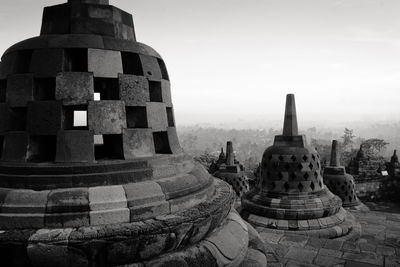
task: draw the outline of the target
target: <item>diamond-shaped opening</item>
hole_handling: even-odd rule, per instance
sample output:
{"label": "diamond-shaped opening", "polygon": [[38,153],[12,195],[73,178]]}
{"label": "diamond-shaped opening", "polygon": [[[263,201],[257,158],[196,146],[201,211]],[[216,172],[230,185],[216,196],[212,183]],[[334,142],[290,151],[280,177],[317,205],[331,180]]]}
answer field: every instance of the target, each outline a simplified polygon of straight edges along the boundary
{"label": "diamond-shaped opening", "polygon": [[309,165],[310,170],[312,170],[314,166],[313,165],[311,162]]}
{"label": "diamond-shaped opening", "polygon": [[127,127],[130,128],[148,128],[148,123],[147,116],[146,107],[128,107],[127,105],[126,109]]}
{"label": "diamond-shaped opening", "polygon": [[303,177],[304,177],[306,181],[309,177],[309,175],[306,171],[306,173],[304,173]]}
{"label": "diamond-shaped opening", "polygon": [[305,161],[307,161],[308,157],[305,155],[301,158]]}
{"label": "diamond-shaped opening", "polygon": [[320,180],[319,183],[320,188],[322,188],[322,182]]}
{"label": "diamond-shaped opening", "polygon": [[341,187],[342,192],[343,191],[345,190],[345,186],[343,184]]}
{"label": "diamond-shaped opening", "polygon": [[161,72],[162,76],[162,79],[169,80],[169,77],[167,69],[165,64],[163,60],[158,58],[157,59]]}
{"label": "diamond-shaped opening", "polygon": [[302,183],[299,183],[298,186],[299,191],[302,192],[304,187]]}
{"label": "diamond-shaped opening", "polygon": [[56,152],[56,136],[31,136],[30,139],[28,151],[28,161],[31,162],[49,162],[54,161]]}
{"label": "diamond-shaped opening", "polygon": [[283,179],[283,175],[280,171],[278,174],[278,177],[281,179]]}
{"label": "diamond-shaped opening", "polygon": [[312,190],[313,192],[315,188],[315,186],[313,182],[312,183],[311,181],[310,187]]}
{"label": "diamond-shaped opening", "polygon": [[24,131],[26,130],[27,118],[27,108],[25,107],[19,107],[17,108],[10,108],[9,111],[9,117],[8,121],[9,125],[9,130],[12,131]]}
{"label": "diamond-shaped opening", "polygon": [[272,190],[273,190],[277,187],[276,186],[275,182],[272,182],[271,185]]}
{"label": "diamond-shaped opening", "polygon": [[313,160],[314,160],[315,162],[316,158],[314,154],[311,154]]}
{"label": "diamond-shaped opening", "polygon": [[172,152],[170,146],[167,132],[154,132],[153,135],[154,142],[155,148],[155,152],[158,154],[172,154]]}
{"label": "diamond-shaped opening", "polygon": [[344,181],[344,185],[347,185],[348,184],[347,181]]}
{"label": "diamond-shaped opening", "polygon": [[291,173],[290,178],[294,180],[294,179],[298,178],[297,177],[295,173]]}
{"label": "diamond-shaped opening", "polygon": [[273,157],[271,153],[268,157],[269,160],[272,160]]}
{"label": "diamond-shaped opening", "polygon": [[281,155],[278,157],[279,161],[283,161],[284,159],[285,158]]}
{"label": "diamond-shaped opening", "polygon": [[284,184],[284,188],[287,193],[289,189],[289,187],[290,187],[288,183],[287,182]]}
{"label": "diamond-shaped opening", "polygon": [[291,159],[294,163],[296,160],[297,159],[295,155],[292,155]]}
{"label": "diamond-shaped opening", "polygon": [[15,73],[17,74],[28,73],[33,52],[33,50],[21,50],[16,52],[17,54],[15,61]]}
{"label": "diamond-shaped opening", "polygon": [[2,103],[6,102],[6,94],[7,80],[3,79],[1,80],[0,81],[0,103]]}
{"label": "diamond-shaped opening", "polygon": [[297,166],[298,169],[301,170],[303,169],[303,167],[301,163],[300,162]]}
{"label": "diamond-shaped opening", "polygon": [[88,70],[88,50],[84,48],[69,48],[64,50],[65,51],[64,56],[64,68],[65,72],[87,72]]}
{"label": "diamond-shaped opening", "polygon": [[290,164],[287,163],[285,164],[285,168],[288,172],[290,168]]}
{"label": "diamond-shaped opening", "polygon": [[119,100],[119,82],[117,78],[96,78],[98,77],[94,78],[94,92],[100,94],[96,97],[100,100]]}
{"label": "diamond-shaped opening", "polygon": [[54,78],[35,78],[34,81],[34,97],[35,101],[55,100],[55,95],[56,79]]}
{"label": "diamond-shaped opening", "polygon": [[123,146],[123,142],[122,135],[102,135],[102,141],[99,137],[95,138],[95,142],[99,143],[95,145],[95,159],[98,160],[120,159],[124,159]]}
{"label": "diamond-shaped opening", "polygon": [[278,164],[275,162],[274,161],[272,165],[273,169],[277,169],[278,168]]}
{"label": "diamond-shaped opening", "polygon": [[314,172],[314,177],[317,178],[318,178],[318,172]]}
{"label": "diamond-shaped opening", "polygon": [[123,70],[124,74],[131,74],[136,75],[143,76],[143,70],[141,61],[139,56],[137,53],[127,52],[121,52],[122,63],[123,65]]}

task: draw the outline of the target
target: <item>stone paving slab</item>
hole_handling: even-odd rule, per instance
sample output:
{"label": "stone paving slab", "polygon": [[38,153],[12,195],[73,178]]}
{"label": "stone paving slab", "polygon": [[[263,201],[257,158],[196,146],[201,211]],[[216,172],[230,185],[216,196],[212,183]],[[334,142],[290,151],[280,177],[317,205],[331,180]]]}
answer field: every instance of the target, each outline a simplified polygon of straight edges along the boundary
{"label": "stone paving slab", "polygon": [[338,266],[365,267],[388,266],[400,266],[400,214],[396,214],[371,211],[350,211],[360,223],[362,227],[362,233],[361,238],[356,241],[345,241],[336,239],[323,239],[301,235],[289,234],[283,232],[271,232],[265,228],[256,228],[266,245],[268,253],[268,266]]}

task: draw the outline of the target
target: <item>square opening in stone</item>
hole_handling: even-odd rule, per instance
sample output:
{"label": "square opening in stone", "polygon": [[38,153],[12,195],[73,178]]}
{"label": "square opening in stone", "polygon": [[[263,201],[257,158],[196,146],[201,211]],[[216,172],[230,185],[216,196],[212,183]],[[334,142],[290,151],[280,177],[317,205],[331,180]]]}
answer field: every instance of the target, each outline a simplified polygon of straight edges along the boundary
{"label": "square opening in stone", "polygon": [[0,103],[2,103],[6,102],[6,94],[7,80],[2,80],[4,79],[0,80]]}
{"label": "square opening in stone", "polygon": [[94,101],[100,101],[101,99],[101,93],[97,92],[95,92],[94,95]]}
{"label": "square opening in stone", "polygon": [[161,82],[155,81],[149,81],[149,85],[150,101],[153,102],[163,102],[162,95],[162,89]]}
{"label": "square opening in stone", "polygon": [[162,79],[169,80],[169,77],[166,66],[163,60],[158,58],[157,59],[161,72],[162,76]]}
{"label": "square opening in stone", "polygon": [[34,81],[34,97],[35,101],[40,101],[55,100],[55,96],[56,80],[55,78],[35,78]]}
{"label": "square opening in stone", "polygon": [[56,153],[56,136],[31,136],[30,139],[29,143],[28,156],[28,161],[31,162],[50,162],[54,161]]}
{"label": "square opening in stone", "polygon": [[15,108],[10,108],[9,111],[9,116],[8,120],[9,124],[9,130],[12,131],[25,131],[27,126],[27,108],[25,107],[19,107]]}
{"label": "square opening in stone", "polygon": [[119,100],[119,82],[117,78],[94,78],[94,91],[95,93],[99,93],[100,100]]}
{"label": "square opening in stone", "polygon": [[121,52],[122,61],[123,67],[123,73],[126,74],[131,74],[141,76],[143,76],[143,70],[141,61],[139,56],[137,53],[127,52]]}
{"label": "square opening in stone", "polygon": [[130,128],[148,128],[148,123],[147,116],[146,107],[128,107],[127,105],[126,109],[127,127]]}
{"label": "square opening in stone", "polygon": [[67,72],[87,72],[88,70],[88,50],[84,48],[68,48],[70,49],[65,49],[64,60],[64,70]]}
{"label": "square opening in stone", "polygon": [[28,73],[29,71],[31,61],[33,52],[33,50],[21,50],[16,52],[17,54],[15,64],[15,73],[17,74]]}
{"label": "square opening in stone", "polygon": [[154,132],[153,135],[154,142],[155,148],[155,152],[158,154],[172,154],[170,146],[167,132]]}
{"label": "square opening in stone", "polygon": [[83,105],[78,105],[80,106],[65,106],[63,107],[64,113],[64,130],[86,130],[88,129],[87,120],[87,106]]}
{"label": "square opening in stone", "polygon": [[166,109],[168,122],[168,126],[170,127],[174,127],[175,125],[174,120],[173,111],[171,107],[167,107]]}
{"label": "square opening in stone", "polygon": [[123,146],[123,139],[122,135],[102,135],[103,143],[104,144],[96,144],[95,147],[95,159],[98,160],[103,160],[124,159]]}

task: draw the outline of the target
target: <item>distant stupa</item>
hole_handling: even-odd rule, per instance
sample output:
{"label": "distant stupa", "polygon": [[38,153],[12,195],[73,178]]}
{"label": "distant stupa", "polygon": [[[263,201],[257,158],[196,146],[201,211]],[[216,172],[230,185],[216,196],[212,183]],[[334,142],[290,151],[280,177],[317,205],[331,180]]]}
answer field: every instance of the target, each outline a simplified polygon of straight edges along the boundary
{"label": "distant stupa", "polygon": [[342,208],[340,198],[331,193],[324,183],[320,172],[321,170],[319,155],[314,149],[306,146],[305,137],[298,134],[295,100],[294,95],[288,94],[286,100],[286,106],[283,131],[283,135],[275,136],[274,145],[266,149],[263,155],[261,165],[261,176],[253,189],[242,198],[242,216],[253,225],[271,230],[282,230],[294,233],[327,238],[333,238],[345,236],[351,232],[355,233],[359,226],[354,222],[354,217]]}
{"label": "distant stupa", "polygon": [[228,184],[209,175],[205,169],[182,151],[176,132],[168,73],[162,57],[149,46],[136,41],[133,20],[131,15],[109,4],[109,0],[70,0],[66,3],[44,8],[41,36],[20,42],[7,50],[2,58],[0,70],[0,255],[2,266],[237,266],[242,262],[246,267],[249,260],[265,267],[266,259],[259,236],[232,208],[236,194]]}
{"label": "distant stupa", "polygon": [[325,184],[326,184],[330,191],[341,198],[343,207],[350,208],[350,207],[355,208],[366,209],[366,206],[361,203],[357,196],[356,191],[354,177],[346,173],[345,167],[340,165],[340,155],[338,149],[339,149],[337,140],[333,140],[332,143],[331,155],[330,166],[325,167],[323,176]]}

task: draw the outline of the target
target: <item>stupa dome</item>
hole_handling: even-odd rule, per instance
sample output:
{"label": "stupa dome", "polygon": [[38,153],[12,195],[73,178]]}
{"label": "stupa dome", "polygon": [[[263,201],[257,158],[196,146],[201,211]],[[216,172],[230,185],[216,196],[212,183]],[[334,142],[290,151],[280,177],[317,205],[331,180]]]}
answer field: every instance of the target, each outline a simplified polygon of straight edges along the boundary
{"label": "stupa dome", "polygon": [[133,20],[131,15],[109,4],[109,0],[70,0],[66,3],[44,8],[41,35],[11,46],[4,54],[0,66],[0,197],[0,252],[4,266],[110,266],[127,264],[201,266],[237,265],[245,260],[250,240],[258,240],[256,234],[238,215],[232,208],[235,193],[226,182],[215,179],[183,152],[176,133],[168,72],[161,56],[152,48],[136,41]]}
{"label": "stupa dome", "polygon": [[332,238],[346,235],[353,229],[354,223],[353,217],[342,208],[340,199],[329,191],[325,185],[321,173],[321,167],[319,155],[314,149],[306,145],[305,137],[298,134],[297,118],[294,95],[288,94],[286,100],[286,105],[283,134],[275,137],[273,146],[266,149],[262,158],[260,176],[254,188],[242,198],[242,216],[248,220],[252,225],[273,229],[284,230],[301,234]]}

